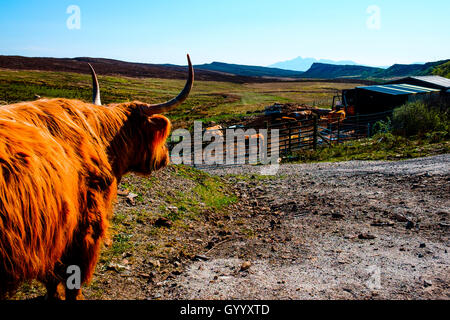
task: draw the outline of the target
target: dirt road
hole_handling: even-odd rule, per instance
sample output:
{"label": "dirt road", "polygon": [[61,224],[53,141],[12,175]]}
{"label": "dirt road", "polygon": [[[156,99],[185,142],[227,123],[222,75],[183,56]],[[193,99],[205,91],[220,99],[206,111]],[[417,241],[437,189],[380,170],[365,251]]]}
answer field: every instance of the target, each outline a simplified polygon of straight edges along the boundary
{"label": "dirt road", "polygon": [[450,298],[449,222],[450,214],[450,154],[426,158],[395,162],[357,162],[282,165],[275,177],[267,178],[259,176],[260,167],[244,167],[209,169],[210,173],[223,176],[234,184],[243,201],[235,213],[236,222],[247,236],[232,237],[219,243],[204,253],[203,259],[189,263],[182,274],[163,283],[155,294],[162,299],[411,299]]}

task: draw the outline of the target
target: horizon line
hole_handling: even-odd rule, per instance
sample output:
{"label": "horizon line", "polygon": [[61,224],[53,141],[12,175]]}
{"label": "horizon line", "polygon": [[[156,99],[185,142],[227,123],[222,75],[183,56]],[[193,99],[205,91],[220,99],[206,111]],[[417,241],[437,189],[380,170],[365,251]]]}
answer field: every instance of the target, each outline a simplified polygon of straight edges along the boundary
{"label": "horizon line", "polygon": [[[335,60],[324,58],[319,59],[310,57],[306,58],[299,56],[290,60],[286,60],[277,62],[267,65],[258,65],[244,64],[233,62],[229,62],[212,60],[211,62],[207,62],[194,64],[194,66],[205,65],[215,63],[220,63],[237,65],[253,67],[260,67],[269,68],[292,71],[301,72],[306,72],[302,71],[282,68],[273,66],[275,64],[288,62],[294,60],[298,58],[307,59],[315,59],[316,61],[312,63],[318,63],[334,65],[349,66],[357,66],[377,68],[386,69],[395,65],[423,65],[427,63],[437,62],[441,61],[450,60],[450,58],[446,58],[424,62],[400,63],[394,63],[388,66],[384,65],[384,66],[364,64],[356,62],[352,60]],[[83,58],[96,59],[113,60],[121,62],[130,63],[141,64],[164,65],[169,65],[173,66],[186,67],[187,65],[171,63],[170,62],[160,63],[127,60],[119,58],[86,56],[77,56],[71,57],[65,56],[61,57],[55,56],[40,56],[21,54],[1,54],[0,52],[0,56],[9,57],[37,58],[52,59],[68,59],[73,60]],[[320,62],[320,60],[327,60],[338,63],[339,62],[352,62],[356,64],[339,64],[323,62]]]}

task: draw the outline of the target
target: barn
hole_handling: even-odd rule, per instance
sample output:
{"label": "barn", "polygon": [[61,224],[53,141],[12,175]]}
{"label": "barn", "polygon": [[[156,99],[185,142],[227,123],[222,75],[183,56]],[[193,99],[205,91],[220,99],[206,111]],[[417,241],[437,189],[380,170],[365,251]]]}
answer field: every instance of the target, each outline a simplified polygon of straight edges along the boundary
{"label": "barn", "polygon": [[417,99],[435,96],[439,96],[441,90],[433,88],[426,87],[403,83],[399,84],[390,84],[366,86],[361,86],[354,89],[347,90],[343,90],[343,98],[347,111],[350,115],[355,114],[369,114],[382,112],[391,110],[409,101],[413,101]]}

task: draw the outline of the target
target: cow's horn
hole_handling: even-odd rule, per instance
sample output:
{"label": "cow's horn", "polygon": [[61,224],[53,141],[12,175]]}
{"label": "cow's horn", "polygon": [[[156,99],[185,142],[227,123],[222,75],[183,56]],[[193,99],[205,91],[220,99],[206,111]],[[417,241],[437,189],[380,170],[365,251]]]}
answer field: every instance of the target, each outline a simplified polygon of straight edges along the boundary
{"label": "cow's horn", "polygon": [[89,67],[90,67],[91,71],[93,86],[93,104],[98,105],[102,105],[101,102],[100,92],[99,85],[98,81],[97,76],[94,69],[90,63],[88,63]]}
{"label": "cow's horn", "polygon": [[189,95],[190,92],[193,85],[194,79],[194,72],[192,64],[189,55],[187,55],[188,62],[189,68],[189,73],[187,81],[185,87],[177,97],[167,102],[161,104],[157,104],[149,105],[145,108],[144,112],[149,115],[162,113],[167,112],[171,110],[185,101]]}

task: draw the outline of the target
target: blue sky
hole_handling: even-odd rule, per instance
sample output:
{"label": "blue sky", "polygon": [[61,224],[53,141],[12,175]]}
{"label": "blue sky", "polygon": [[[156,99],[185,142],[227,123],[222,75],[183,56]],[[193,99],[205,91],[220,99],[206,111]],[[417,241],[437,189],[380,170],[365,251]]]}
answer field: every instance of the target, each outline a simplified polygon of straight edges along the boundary
{"label": "blue sky", "polygon": [[[350,60],[369,65],[390,65],[394,63],[422,62],[450,58],[450,0],[409,1],[353,0],[328,1],[322,0],[307,1],[299,0],[164,0],[152,1],[146,0],[110,1],[96,0],[38,0],[0,0],[0,54],[7,55],[66,57],[88,56],[109,58],[140,62],[185,64],[185,53],[190,53],[194,63],[208,63],[214,61],[255,65],[267,65],[299,56],[338,60]],[[68,29],[67,20],[73,15],[66,12],[70,4],[80,7],[80,29]],[[373,22],[374,14],[367,12],[368,6],[376,5],[380,12],[378,28],[368,26],[368,19]]]}

